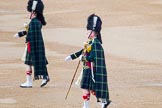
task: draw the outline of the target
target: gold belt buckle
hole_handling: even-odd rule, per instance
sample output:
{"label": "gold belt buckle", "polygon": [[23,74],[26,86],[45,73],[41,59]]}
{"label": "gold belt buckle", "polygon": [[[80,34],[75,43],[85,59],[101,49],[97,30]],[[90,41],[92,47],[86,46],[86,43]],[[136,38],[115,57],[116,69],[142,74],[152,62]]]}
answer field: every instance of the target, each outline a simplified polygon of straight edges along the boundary
{"label": "gold belt buckle", "polygon": [[84,66],[83,69],[89,69],[89,67],[88,66]]}

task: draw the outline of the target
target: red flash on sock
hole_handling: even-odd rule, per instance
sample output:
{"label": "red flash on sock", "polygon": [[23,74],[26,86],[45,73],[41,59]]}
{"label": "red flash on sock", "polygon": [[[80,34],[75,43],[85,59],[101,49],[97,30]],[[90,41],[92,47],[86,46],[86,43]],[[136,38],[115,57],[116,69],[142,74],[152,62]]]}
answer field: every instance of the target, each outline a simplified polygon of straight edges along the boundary
{"label": "red flash on sock", "polygon": [[28,75],[31,75],[32,73],[32,71],[26,71],[27,76]]}
{"label": "red flash on sock", "polygon": [[88,96],[87,95],[83,95],[83,99],[86,100],[88,99]]}
{"label": "red flash on sock", "polygon": [[83,96],[84,101],[85,100],[89,100],[90,98],[90,94],[86,94],[84,95]]}

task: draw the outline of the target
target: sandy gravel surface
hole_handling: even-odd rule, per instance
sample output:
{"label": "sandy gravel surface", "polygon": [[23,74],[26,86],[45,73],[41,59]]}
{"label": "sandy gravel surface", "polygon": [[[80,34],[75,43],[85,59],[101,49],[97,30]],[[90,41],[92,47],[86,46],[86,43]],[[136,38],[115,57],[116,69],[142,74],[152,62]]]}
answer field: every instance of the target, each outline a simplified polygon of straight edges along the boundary
{"label": "sandy gravel surface", "polygon": [[[1,48],[0,57],[0,108],[78,108],[82,108],[81,89],[73,84],[73,85],[67,100],[64,99],[74,72],[78,62],[78,59],[71,62],[65,62],[64,58],[68,55],[77,51],[83,46],[83,43],[86,39],[86,31],[85,27],[87,18],[89,14],[94,13],[100,15],[103,20],[103,27],[102,32],[103,44],[105,51],[108,74],[110,96],[112,103],[108,108],[162,108],[162,30],[162,0],[84,0],[43,0],[45,4],[45,9],[44,13],[48,24],[43,29],[43,34],[46,48],[46,52],[49,62],[48,69],[51,80],[45,88],[39,88],[41,81],[33,81],[33,88],[29,89],[25,89],[19,88],[19,85],[25,81],[25,66],[21,60],[25,44],[25,38],[16,39],[12,37],[16,32],[22,30],[24,22],[28,22],[27,18],[26,5],[27,0],[0,0],[0,50]],[[90,108],[101,108],[96,102],[95,97],[91,97]],[[77,75],[78,76],[81,69],[81,64]]]}

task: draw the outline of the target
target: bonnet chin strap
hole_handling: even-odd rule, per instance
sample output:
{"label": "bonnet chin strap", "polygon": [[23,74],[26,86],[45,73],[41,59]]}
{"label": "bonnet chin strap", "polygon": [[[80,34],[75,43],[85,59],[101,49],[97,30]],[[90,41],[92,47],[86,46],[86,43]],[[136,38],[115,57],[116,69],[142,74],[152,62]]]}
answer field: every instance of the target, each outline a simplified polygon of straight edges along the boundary
{"label": "bonnet chin strap", "polygon": [[33,13],[36,9],[38,2],[39,1],[33,0],[32,6],[32,10],[30,18],[31,19]]}

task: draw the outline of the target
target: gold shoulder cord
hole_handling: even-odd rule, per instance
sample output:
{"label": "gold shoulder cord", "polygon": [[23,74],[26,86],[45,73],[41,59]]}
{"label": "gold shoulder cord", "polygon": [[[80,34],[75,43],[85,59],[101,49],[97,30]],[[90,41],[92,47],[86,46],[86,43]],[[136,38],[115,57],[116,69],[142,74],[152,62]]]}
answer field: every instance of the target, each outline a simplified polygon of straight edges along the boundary
{"label": "gold shoulder cord", "polygon": [[90,52],[92,48],[91,44],[89,44],[91,40],[88,40],[88,41],[84,43],[84,52],[88,52],[89,53]]}
{"label": "gold shoulder cord", "polygon": [[29,24],[25,23],[24,22],[24,26],[27,33],[28,32],[29,26]]}

